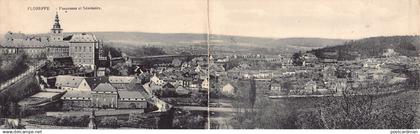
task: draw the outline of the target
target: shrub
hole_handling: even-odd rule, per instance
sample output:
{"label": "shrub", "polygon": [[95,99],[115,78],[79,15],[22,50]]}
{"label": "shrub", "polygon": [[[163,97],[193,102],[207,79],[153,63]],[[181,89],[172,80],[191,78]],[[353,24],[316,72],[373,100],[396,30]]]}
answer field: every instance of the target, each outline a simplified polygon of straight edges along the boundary
{"label": "shrub", "polygon": [[116,117],[104,117],[100,122],[100,126],[103,127],[115,128],[119,127],[118,120]]}

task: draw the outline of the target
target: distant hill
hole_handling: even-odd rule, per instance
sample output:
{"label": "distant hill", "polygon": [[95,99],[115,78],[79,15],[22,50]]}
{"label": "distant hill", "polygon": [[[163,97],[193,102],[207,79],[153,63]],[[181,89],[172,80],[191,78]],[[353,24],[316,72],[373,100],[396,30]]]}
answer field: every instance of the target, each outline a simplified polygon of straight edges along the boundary
{"label": "distant hill", "polygon": [[94,32],[94,33],[97,37],[102,39],[107,42],[120,43],[132,45],[148,45],[146,44],[153,45],[174,45],[178,44],[195,43],[201,41],[205,41],[206,39],[206,35],[204,34],[199,34],[177,33],[172,33],[168,34],[164,33],[153,33],[133,32]]}
{"label": "distant hill", "polygon": [[[380,36],[382,37],[374,37],[357,40],[346,41],[343,45],[331,46],[310,51],[309,52],[313,53],[319,58],[332,58],[340,60],[351,60],[357,57],[364,58],[368,58],[379,57],[383,55],[387,50],[391,49],[400,55],[408,56],[411,57],[415,56],[419,56],[420,50],[420,36],[392,36],[386,37]],[[337,55],[325,55],[329,52],[333,52]]]}
{"label": "distant hill", "polygon": [[[274,38],[247,37],[243,36],[217,35],[211,35],[211,45],[230,45],[248,47],[276,48],[286,48],[296,50],[307,50],[329,46],[339,45],[345,42],[347,40],[337,39],[311,38],[282,38],[278,39]],[[117,43],[133,45],[193,45],[206,44],[206,34],[199,34],[177,33],[153,33],[131,32],[93,32],[98,37],[104,39],[105,42]]]}
{"label": "distant hill", "polygon": [[[215,50],[225,51],[231,53],[232,51],[239,52],[237,51],[247,52],[252,51],[256,53],[259,53],[268,51],[274,54],[277,54],[283,52],[288,52],[305,51],[330,46],[341,45],[347,40],[337,39],[313,38],[272,38],[250,37],[242,36],[220,35],[210,35],[211,42],[210,43]],[[131,49],[136,46],[153,46],[153,45],[178,47],[179,46],[187,46],[194,45],[192,46],[206,45],[207,34],[174,33],[155,33],[133,32],[88,32],[95,34],[99,38],[103,40],[105,45],[113,46],[118,48]],[[71,33],[63,33],[66,35],[73,34]],[[34,34],[37,35],[47,35],[45,34]]]}

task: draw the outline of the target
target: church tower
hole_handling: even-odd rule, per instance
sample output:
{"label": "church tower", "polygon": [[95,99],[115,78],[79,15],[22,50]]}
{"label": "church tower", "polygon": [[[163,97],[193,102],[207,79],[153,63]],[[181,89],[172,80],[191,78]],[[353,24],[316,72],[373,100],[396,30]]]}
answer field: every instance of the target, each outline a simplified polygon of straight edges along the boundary
{"label": "church tower", "polygon": [[51,32],[57,34],[61,33],[63,29],[61,29],[61,26],[59,22],[60,21],[59,18],[58,14],[56,11],[55,22],[52,29],[51,28]]}
{"label": "church tower", "polygon": [[56,13],[55,20],[54,20],[55,22],[52,29],[51,28],[51,32],[49,40],[53,42],[58,41],[63,41],[63,36],[62,32],[63,28],[62,30],[60,23],[58,22],[60,21],[59,18],[57,11]]}

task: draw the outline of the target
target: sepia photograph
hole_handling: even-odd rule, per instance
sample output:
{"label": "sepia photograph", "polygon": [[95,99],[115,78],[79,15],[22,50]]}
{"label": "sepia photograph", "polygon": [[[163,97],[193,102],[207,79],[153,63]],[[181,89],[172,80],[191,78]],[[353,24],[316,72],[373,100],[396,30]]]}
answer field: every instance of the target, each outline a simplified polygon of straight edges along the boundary
{"label": "sepia photograph", "polygon": [[193,129],[214,133],[218,130],[234,130],[227,132],[254,133],[272,129],[275,133],[290,130],[301,130],[286,133],[332,132],[339,130],[375,133],[379,131],[394,134],[417,134],[420,124],[420,0],[189,0],[164,0],[160,1],[142,0],[110,1],[106,0],[0,0],[0,133],[5,134],[38,134],[79,130],[83,133],[103,133],[90,129],[107,130],[117,133],[137,133],[142,130],[181,129],[186,130]]}

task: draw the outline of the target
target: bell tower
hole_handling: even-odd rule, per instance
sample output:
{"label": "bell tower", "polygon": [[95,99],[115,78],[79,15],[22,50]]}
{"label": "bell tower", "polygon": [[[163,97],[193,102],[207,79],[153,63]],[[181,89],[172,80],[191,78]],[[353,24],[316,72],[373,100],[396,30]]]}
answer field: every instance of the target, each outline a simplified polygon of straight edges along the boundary
{"label": "bell tower", "polygon": [[63,29],[61,28],[59,17],[57,11],[56,14],[54,22],[55,20],[55,22],[51,30],[51,32],[49,40],[50,41],[54,42],[59,41],[63,41],[63,36],[62,31]]}
{"label": "bell tower", "polygon": [[63,29],[61,29],[61,26],[59,22],[60,21],[59,18],[58,14],[56,11],[55,22],[52,29],[51,28],[51,32],[57,34],[61,33]]}

